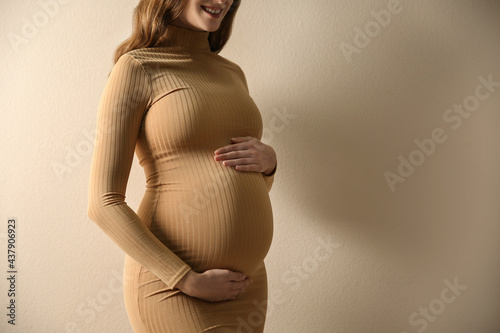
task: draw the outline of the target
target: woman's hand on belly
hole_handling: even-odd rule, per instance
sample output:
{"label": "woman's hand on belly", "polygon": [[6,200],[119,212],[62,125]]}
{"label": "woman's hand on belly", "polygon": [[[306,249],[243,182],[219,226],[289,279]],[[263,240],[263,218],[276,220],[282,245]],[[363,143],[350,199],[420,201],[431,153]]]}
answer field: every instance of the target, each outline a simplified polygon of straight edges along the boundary
{"label": "woman's hand on belly", "polygon": [[218,149],[214,152],[215,154],[214,159],[217,161],[222,161],[224,165],[234,167],[239,171],[261,172],[265,175],[271,175],[276,168],[277,160],[275,151],[272,147],[263,143],[256,138],[247,136],[249,137],[239,137],[230,139],[233,144]]}
{"label": "woman's hand on belly", "polygon": [[238,295],[245,292],[246,287],[252,282],[244,273],[236,272],[226,269],[211,269],[201,273],[197,273],[191,270],[179,281],[175,287],[179,289],[187,295],[211,302],[221,301],[234,299]]}

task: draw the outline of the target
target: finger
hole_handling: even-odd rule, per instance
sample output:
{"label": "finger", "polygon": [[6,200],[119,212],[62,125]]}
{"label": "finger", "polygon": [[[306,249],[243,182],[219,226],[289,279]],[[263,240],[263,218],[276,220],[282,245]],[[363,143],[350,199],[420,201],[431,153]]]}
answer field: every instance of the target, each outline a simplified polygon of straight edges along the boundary
{"label": "finger", "polygon": [[238,290],[233,290],[229,295],[230,298],[228,299],[234,299],[238,297],[242,292],[242,290],[240,289],[236,289]]}
{"label": "finger", "polygon": [[257,138],[255,138],[250,136],[246,136],[244,137],[237,137],[231,138],[231,141],[235,143],[238,143],[248,141],[255,139]]}
{"label": "finger", "polygon": [[248,279],[244,279],[246,280],[236,282],[232,282],[232,287],[234,291],[237,291],[247,287],[249,284]]}
{"label": "finger", "polygon": [[228,279],[231,281],[240,282],[238,281],[243,281],[247,278],[246,275],[240,272],[228,271]]}
{"label": "finger", "polygon": [[245,165],[236,165],[235,168],[237,171],[252,172],[260,172],[260,168],[259,165],[255,164],[247,164]]}
{"label": "finger", "polygon": [[218,149],[214,151],[214,154],[217,155],[233,151],[243,150],[247,150],[248,148],[248,144],[245,142],[241,143],[237,143],[225,146]]}
{"label": "finger", "polygon": [[255,164],[255,160],[252,158],[237,158],[239,159],[224,160],[222,163],[224,164],[222,165],[234,167],[241,165],[253,165]]}
{"label": "finger", "polygon": [[245,145],[246,149],[248,149],[252,147],[259,150],[263,150],[266,145],[264,144],[259,140],[253,137],[242,137],[240,141],[240,138],[233,138],[230,140],[236,144],[240,144]]}
{"label": "finger", "polygon": [[224,160],[233,159],[241,157],[244,157],[242,153],[242,151],[233,151],[229,152],[216,155],[214,157],[215,160],[220,161]]}
{"label": "finger", "polygon": [[230,160],[240,158],[255,158],[257,154],[257,152],[253,150],[247,149],[249,150],[244,150],[234,151],[222,154],[216,155],[214,157],[215,160],[218,161]]}

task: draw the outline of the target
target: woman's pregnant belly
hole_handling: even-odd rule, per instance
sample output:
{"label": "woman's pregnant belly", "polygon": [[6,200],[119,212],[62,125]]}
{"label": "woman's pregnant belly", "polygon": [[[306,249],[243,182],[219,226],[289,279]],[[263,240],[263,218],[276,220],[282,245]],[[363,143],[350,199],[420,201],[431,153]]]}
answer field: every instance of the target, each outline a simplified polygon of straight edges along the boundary
{"label": "woman's pregnant belly", "polygon": [[226,268],[250,275],[268,253],[273,235],[273,217],[271,205],[265,181],[260,173],[235,171],[235,169],[207,159],[213,159],[209,156],[194,156],[179,163],[182,167],[169,170],[160,177],[161,181],[156,209],[151,222],[150,229],[159,239],[197,272],[215,268]]}

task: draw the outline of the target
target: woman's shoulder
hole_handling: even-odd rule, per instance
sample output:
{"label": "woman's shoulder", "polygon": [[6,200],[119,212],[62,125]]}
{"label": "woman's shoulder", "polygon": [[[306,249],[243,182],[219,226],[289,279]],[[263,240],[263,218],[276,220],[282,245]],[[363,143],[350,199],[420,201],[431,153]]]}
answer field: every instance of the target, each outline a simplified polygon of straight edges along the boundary
{"label": "woman's shoulder", "polygon": [[240,66],[238,64],[231,60],[217,53],[212,53],[213,55],[219,59],[219,61],[223,62],[229,66],[236,68],[241,70]]}
{"label": "woman's shoulder", "polygon": [[145,72],[149,74],[159,69],[163,70],[169,67],[169,64],[174,64],[175,60],[179,60],[179,55],[174,52],[169,52],[169,50],[164,48],[148,47],[150,48],[144,48],[136,49],[129,51],[125,53],[118,59],[117,64],[121,62],[125,63],[135,62],[134,66],[138,66],[142,67]]}
{"label": "woman's shoulder", "polygon": [[221,54],[215,54],[214,52],[214,56],[222,63],[228,68],[236,72],[243,77],[245,77],[245,75],[241,67],[235,62],[225,57],[220,55]]}
{"label": "woman's shoulder", "polygon": [[164,51],[161,51],[156,48],[143,48],[131,50],[123,54],[122,57],[125,56],[131,57],[140,62],[141,63],[143,63],[155,58],[157,58],[161,55],[165,53]]}

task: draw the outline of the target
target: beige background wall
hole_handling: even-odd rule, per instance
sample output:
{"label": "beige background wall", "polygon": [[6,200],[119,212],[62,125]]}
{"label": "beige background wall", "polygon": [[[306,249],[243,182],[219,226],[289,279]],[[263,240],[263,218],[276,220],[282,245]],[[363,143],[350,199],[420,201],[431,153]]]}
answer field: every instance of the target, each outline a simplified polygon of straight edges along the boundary
{"label": "beige background wall", "polygon": [[[251,93],[265,118],[265,140],[277,149],[280,167],[271,193],[275,217],[275,238],[267,260],[271,302],[266,332],[405,333],[496,333],[500,331],[500,268],[498,256],[500,252],[500,1],[400,0],[345,1],[341,0],[291,1],[245,0],[236,19],[233,36],[222,55],[238,63],[246,73]],[[132,11],[137,1],[45,0],[37,1],[1,1],[0,10],[1,187],[0,268],[0,332],[132,332],[123,305],[121,287],[123,254],[86,215],[88,178],[98,102],[112,64],[111,59],[115,47],[130,34]],[[17,219],[16,327],[7,324],[7,219]],[[135,159],[125,199],[135,210],[142,196],[145,182],[143,172]],[[481,80],[497,81],[486,88]]]}

